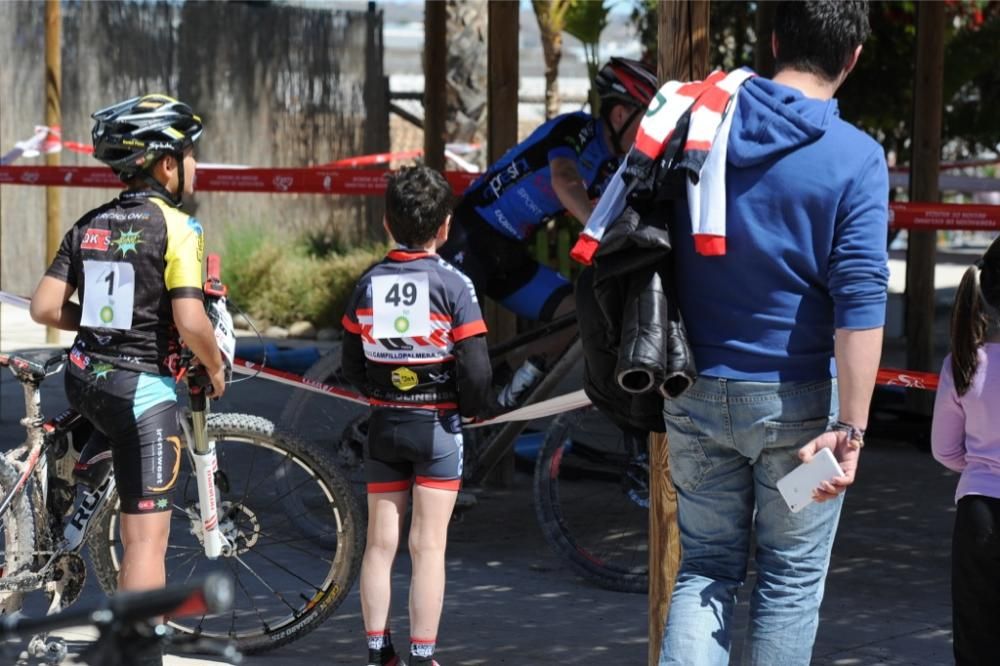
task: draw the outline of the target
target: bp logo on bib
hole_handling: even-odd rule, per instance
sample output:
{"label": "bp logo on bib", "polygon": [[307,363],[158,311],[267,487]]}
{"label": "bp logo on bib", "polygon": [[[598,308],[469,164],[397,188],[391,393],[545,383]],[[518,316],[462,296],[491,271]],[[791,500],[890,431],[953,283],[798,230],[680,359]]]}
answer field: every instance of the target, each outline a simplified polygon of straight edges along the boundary
{"label": "bp logo on bib", "polygon": [[407,367],[402,367],[395,370],[391,373],[391,381],[394,386],[403,391],[409,391],[417,385],[418,381],[418,375]]}

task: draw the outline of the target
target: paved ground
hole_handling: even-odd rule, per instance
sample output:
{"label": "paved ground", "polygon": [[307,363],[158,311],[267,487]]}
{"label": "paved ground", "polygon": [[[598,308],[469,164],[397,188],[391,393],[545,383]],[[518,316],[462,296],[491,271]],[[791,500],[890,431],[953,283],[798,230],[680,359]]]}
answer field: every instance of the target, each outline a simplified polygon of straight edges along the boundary
{"label": "paved ground", "polygon": [[[819,666],[849,666],[871,664],[929,666],[950,663],[949,555],[955,476],[937,465],[929,455],[908,442],[872,441],[866,449],[858,481],[848,496],[835,549],[813,662]],[[517,475],[513,489],[483,495],[478,506],[464,514],[451,530],[447,564],[449,579],[438,655],[442,663],[469,666],[488,664],[644,664],[647,647],[647,602],[644,596],[604,591],[573,575],[547,547],[535,523],[527,475]],[[356,588],[331,620],[309,636],[273,654],[246,659],[249,666],[359,665],[364,657],[359,601]],[[220,409],[256,412],[276,419],[289,391],[257,379],[233,388]],[[0,381],[0,445],[5,447],[20,440],[17,420],[24,410],[16,384],[6,375]],[[42,339],[40,331],[7,306],[2,308],[2,349],[38,346]],[[401,552],[395,583],[399,595],[394,619],[397,636],[406,637],[402,601],[408,566],[408,557]],[[63,401],[57,378],[43,406],[53,414]],[[215,663],[210,660],[169,656],[167,666]],[[98,599],[98,588],[90,581],[81,603]],[[889,346],[887,356],[898,355],[898,346]],[[950,269],[959,274],[965,258]]]}

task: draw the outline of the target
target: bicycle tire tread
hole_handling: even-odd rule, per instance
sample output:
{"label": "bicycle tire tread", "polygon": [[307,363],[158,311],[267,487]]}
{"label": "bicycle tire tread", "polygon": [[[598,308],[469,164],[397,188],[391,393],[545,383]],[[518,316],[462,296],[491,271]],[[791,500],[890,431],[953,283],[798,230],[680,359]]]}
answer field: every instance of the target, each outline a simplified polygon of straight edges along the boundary
{"label": "bicycle tire tread", "polygon": [[[336,592],[324,594],[323,598],[291,623],[280,628],[280,636],[275,637],[269,632],[239,639],[236,644],[244,654],[255,654],[270,651],[299,639],[320,625],[338,608],[352,588],[359,575],[364,545],[364,528],[360,509],[345,480],[330,460],[328,455],[291,434],[279,429],[268,419],[244,413],[220,413],[209,415],[207,421],[210,438],[241,435],[259,439],[266,439],[305,463],[313,473],[324,482],[342,508],[343,542],[338,548],[344,548],[346,567],[338,572],[330,587]],[[100,516],[96,516],[94,528],[88,531],[87,540],[92,566],[101,588],[110,595],[117,586],[117,573],[110,555],[107,536],[110,530],[109,522],[116,505],[116,498],[111,498]]]}

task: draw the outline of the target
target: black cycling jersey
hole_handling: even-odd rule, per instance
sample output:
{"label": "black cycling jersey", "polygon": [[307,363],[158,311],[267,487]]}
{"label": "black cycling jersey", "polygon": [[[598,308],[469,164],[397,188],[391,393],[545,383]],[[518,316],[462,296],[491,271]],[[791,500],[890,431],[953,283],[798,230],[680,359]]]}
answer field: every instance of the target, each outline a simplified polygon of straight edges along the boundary
{"label": "black cycling jersey", "polygon": [[203,231],[196,219],[180,211],[153,191],[126,191],[116,199],[84,215],[65,235],[58,252],[46,274],[77,287],[82,311],[80,326],[74,347],[91,358],[119,367],[166,375],[172,372],[172,362],[179,348],[177,331],[173,323],[171,299],[185,297],[203,298],[202,285]]}
{"label": "black cycling jersey", "polygon": [[[460,409],[463,415],[474,416],[487,407],[491,383],[488,359],[483,341],[486,329],[473,286],[467,277],[436,255],[421,251],[394,250],[362,276],[349,302],[342,321],[346,334],[342,349],[344,370],[349,380],[363,390],[374,406],[404,407],[444,410]],[[474,352],[471,358],[461,353],[458,348],[467,346]]]}

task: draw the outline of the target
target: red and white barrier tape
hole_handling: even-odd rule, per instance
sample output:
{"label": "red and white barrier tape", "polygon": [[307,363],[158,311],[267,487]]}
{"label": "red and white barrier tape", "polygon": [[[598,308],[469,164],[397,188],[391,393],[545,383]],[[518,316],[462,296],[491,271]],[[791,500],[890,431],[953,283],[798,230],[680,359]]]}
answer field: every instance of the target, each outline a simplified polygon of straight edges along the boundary
{"label": "red and white barrier tape", "polygon": [[[256,192],[261,193],[304,193],[358,195],[380,195],[385,193],[385,178],[389,171],[378,169],[358,169],[325,167],[264,169],[258,168],[202,167],[197,172],[197,189],[202,191]],[[901,229],[1000,230],[1000,206],[964,204],[905,203],[894,202],[890,204],[890,226]],[[97,187],[122,188],[122,183],[107,167],[44,167],[0,166],[0,184],[81,187]],[[480,174],[465,172],[447,171],[445,175],[457,194],[462,193]]]}
{"label": "red and white barrier tape", "polygon": [[[262,193],[300,193],[354,195],[382,195],[385,191],[385,178],[389,171],[380,169],[320,168],[230,168],[206,167],[197,169],[197,190],[202,191],[253,192]],[[77,187],[104,187],[122,189],[123,183],[106,167],[46,167],[0,166],[0,184]],[[444,174],[457,193],[463,192],[479,174],[450,171]]]}
{"label": "red and white barrier tape", "polygon": [[891,386],[895,386],[936,391],[938,387],[939,376],[937,374],[917,371],[892,369],[893,368],[879,368],[877,375],[876,382],[878,385]]}
{"label": "red and white barrier tape", "polygon": [[931,230],[993,230],[1000,229],[1000,206],[992,205],[915,203],[891,203],[890,208],[890,226],[902,229]]}

